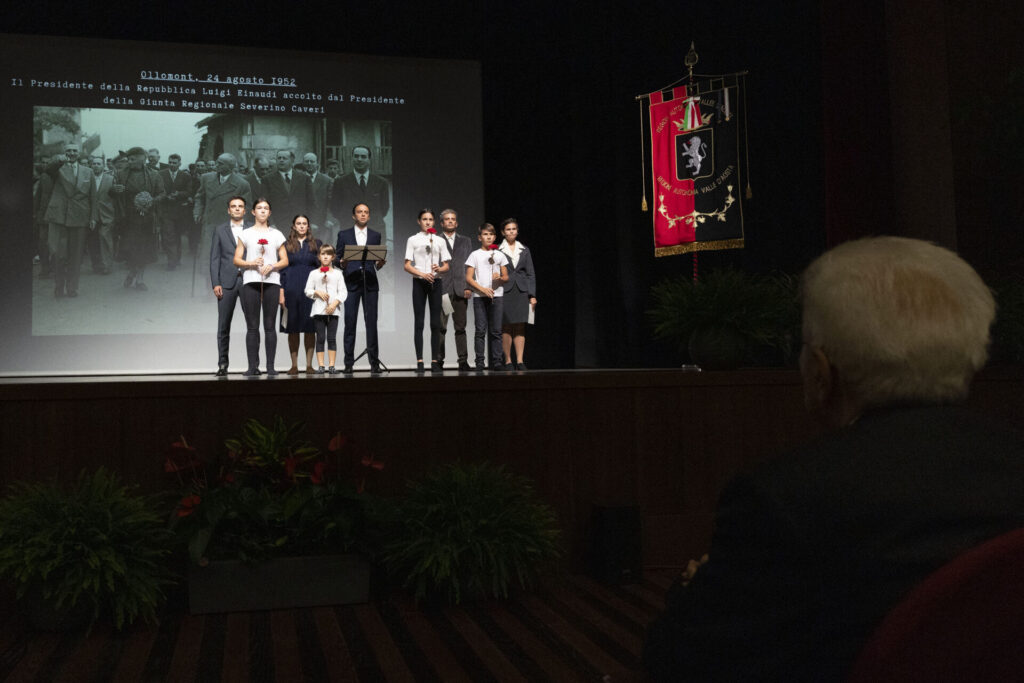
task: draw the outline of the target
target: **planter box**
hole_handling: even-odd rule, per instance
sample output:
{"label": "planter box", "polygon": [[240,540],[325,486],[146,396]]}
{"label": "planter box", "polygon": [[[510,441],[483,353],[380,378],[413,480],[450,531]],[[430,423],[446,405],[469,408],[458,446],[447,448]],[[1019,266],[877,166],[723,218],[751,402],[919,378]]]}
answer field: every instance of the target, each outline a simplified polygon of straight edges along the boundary
{"label": "planter box", "polygon": [[357,555],[329,555],[281,558],[250,565],[232,560],[210,562],[207,567],[191,566],[188,579],[190,613],[195,614],[278,609],[344,604],[365,603],[369,598],[370,565],[367,560]]}

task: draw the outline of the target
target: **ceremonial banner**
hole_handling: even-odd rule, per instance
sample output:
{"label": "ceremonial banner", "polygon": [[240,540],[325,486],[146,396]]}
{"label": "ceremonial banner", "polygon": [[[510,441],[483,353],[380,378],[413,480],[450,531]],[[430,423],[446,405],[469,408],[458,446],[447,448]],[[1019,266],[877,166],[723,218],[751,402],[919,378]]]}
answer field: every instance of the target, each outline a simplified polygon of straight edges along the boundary
{"label": "ceremonial banner", "polygon": [[740,167],[740,145],[739,88],[735,85],[723,85],[690,97],[685,86],[673,89],[669,99],[660,91],[649,94],[652,155],[653,203],[653,226],[656,257],[697,251],[744,247],[744,239],[741,183],[745,183]]}

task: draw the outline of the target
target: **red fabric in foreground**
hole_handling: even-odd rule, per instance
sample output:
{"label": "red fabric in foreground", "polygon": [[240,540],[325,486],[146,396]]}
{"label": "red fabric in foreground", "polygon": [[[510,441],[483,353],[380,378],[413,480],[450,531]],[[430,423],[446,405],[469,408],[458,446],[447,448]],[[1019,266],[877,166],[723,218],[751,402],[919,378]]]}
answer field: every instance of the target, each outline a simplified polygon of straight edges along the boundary
{"label": "red fabric in foreground", "polygon": [[852,671],[848,683],[975,681],[1024,681],[1024,529],[1018,529],[986,542],[962,554],[929,576],[889,613],[867,643]]}

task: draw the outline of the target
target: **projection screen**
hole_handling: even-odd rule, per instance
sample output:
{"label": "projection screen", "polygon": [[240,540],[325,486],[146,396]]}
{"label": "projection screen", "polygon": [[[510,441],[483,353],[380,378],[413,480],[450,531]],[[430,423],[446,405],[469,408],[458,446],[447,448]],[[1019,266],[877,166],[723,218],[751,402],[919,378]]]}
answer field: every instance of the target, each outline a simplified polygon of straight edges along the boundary
{"label": "projection screen", "polygon": [[[237,174],[264,189],[282,151],[294,155],[295,168],[304,170],[304,159],[313,154],[321,188],[353,172],[356,150],[370,151],[370,174],[382,180],[382,210],[373,213],[370,226],[382,232],[390,254],[380,277],[379,327],[381,360],[394,369],[413,366],[411,284],[402,268],[406,239],[416,231],[418,210],[455,208],[462,233],[472,236],[483,215],[480,70],[477,62],[405,59],[247,48],[5,35],[2,42],[3,86],[0,210],[7,262],[0,275],[3,281],[0,376],[213,372],[217,362],[217,307],[210,281],[209,241],[203,243],[203,220],[194,221],[198,176],[215,169],[218,156],[232,154]],[[153,249],[145,268],[145,289],[125,285],[128,267],[118,226],[107,226],[92,208],[84,229],[60,231],[59,221],[80,225],[82,209],[53,202],[53,184],[63,182],[54,170],[70,142],[79,147],[79,162],[69,174],[88,172],[98,198],[105,173],[113,178],[128,148],[144,148],[154,169],[164,169],[173,153],[191,182],[162,204],[154,222]],[[290,207],[310,216],[316,236],[334,245],[339,230],[352,226],[351,209],[327,206],[312,193],[305,206]],[[54,250],[70,259],[79,252],[76,297],[57,296],[49,268]],[[231,324],[230,369],[245,370],[245,324],[239,307]],[[287,236],[293,216],[274,213],[270,220]],[[288,367],[288,345],[279,335],[277,367]],[[361,313],[355,351],[365,347]]]}

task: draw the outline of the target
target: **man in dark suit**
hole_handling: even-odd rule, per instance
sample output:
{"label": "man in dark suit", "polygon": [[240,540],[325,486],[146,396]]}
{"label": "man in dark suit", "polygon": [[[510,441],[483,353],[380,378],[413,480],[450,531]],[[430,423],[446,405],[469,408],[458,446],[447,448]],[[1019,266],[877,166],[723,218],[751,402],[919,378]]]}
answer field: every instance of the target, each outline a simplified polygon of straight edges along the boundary
{"label": "man in dark suit", "polygon": [[466,333],[468,303],[473,293],[466,287],[465,270],[465,261],[474,248],[472,240],[468,236],[457,234],[458,225],[457,214],[453,209],[445,209],[440,214],[443,233],[451,258],[448,271],[441,273],[442,295],[448,297],[453,310],[450,316],[442,309],[441,318],[441,343],[439,349],[439,363],[443,364],[445,352],[444,340],[450,317],[454,323],[454,334],[458,358],[458,367],[460,372],[468,372],[472,369],[468,363],[468,349]]}
{"label": "man in dark suit", "polygon": [[235,307],[242,285],[241,271],[233,262],[237,243],[242,231],[251,225],[245,222],[246,202],[244,197],[234,196],[227,203],[229,220],[218,226],[214,232],[210,254],[210,275],[213,286],[213,293],[218,302],[218,330],[217,334],[218,354],[218,363],[217,376],[225,376],[228,370],[229,356],[230,329]]}
{"label": "man in dark suit", "polygon": [[271,205],[271,214],[270,223],[276,227],[287,237],[294,217],[299,214],[308,215],[309,208],[312,204],[312,190],[310,180],[304,171],[294,167],[295,153],[290,150],[279,150],[277,154],[277,170],[269,173],[263,180],[264,193]]}
{"label": "man in dark suit", "polygon": [[257,198],[265,196],[265,192],[263,184],[263,180],[271,170],[271,162],[264,154],[260,153],[254,157],[252,169],[245,177],[250,186],[254,203]]}
{"label": "man in dark suit", "polygon": [[[372,374],[380,374],[379,350],[377,331],[378,299],[379,287],[377,271],[385,265],[384,259],[375,262],[354,259],[347,261],[339,260],[344,273],[348,294],[344,304],[344,373],[349,375],[353,372],[356,331],[359,304],[362,299],[366,336],[367,351]],[[359,204],[352,208],[353,228],[339,231],[336,246],[337,257],[341,259],[346,245],[382,245],[381,234],[369,228],[370,210],[366,204]]]}
{"label": "man in dark suit", "polygon": [[212,286],[206,279],[203,269],[199,267],[199,260],[210,251],[214,229],[223,222],[223,209],[229,198],[237,196],[244,198],[248,206],[252,201],[251,190],[245,179],[235,171],[236,161],[233,155],[226,153],[219,156],[215,163],[215,170],[206,173],[200,177],[199,186],[194,199],[193,218],[201,227],[201,235],[198,242],[199,246],[195,261],[193,295],[197,295]]}
{"label": "man in dark suit", "polygon": [[656,681],[844,681],[862,646],[887,612],[923,579],[961,553],[1001,533],[1024,526],[1024,437],[959,407],[974,373],[984,364],[995,307],[991,293],[970,266],[953,253],[924,241],[882,236],[845,243],[818,258],[806,271],[803,282],[803,344],[800,360],[806,405],[833,431],[817,441],[735,480],[721,496],[713,541],[704,564],[694,561],[666,598],[666,608],[649,629],[643,660]]}
{"label": "man in dark suit", "polygon": [[105,275],[111,273],[113,266],[113,226],[116,213],[114,199],[111,193],[114,180],[113,175],[105,171],[106,166],[102,158],[94,156],[89,163],[93,173],[94,195],[92,204],[91,233],[87,240],[93,271]]}
{"label": "man in dark suit", "polygon": [[156,148],[152,148],[147,151],[147,158],[146,167],[154,171],[158,172],[167,168],[168,168],[168,164],[160,162],[160,151]]}
{"label": "man in dark suit", "polygon": [[319,171],[319,163],[317,157],[314,153],[306,153],[303,158],[303,167],[310,178],[311,188],[311,202],[307,209],[307,215],[313,235],[323,243],[328,243],[337,225],[333,220],[328,221],[328,208],[333,181],[328,177]]}
{"label": "man in dark suit", "polygon": [[45,171],[52,179],[53,185],[45,216],[48,226],[48,243],[55,282],[55,295],[58,299],[64,296],[76,297],[78,293],[80,270],[86,234],[90,227],[94,189],[92,171],[78,159],[80,150],[78,143],[71,142],[65,145],[64,155],[48,165]]}
{"label": "man in dark suit", "polygon": [[352,206],[358,203],[366,204],[370,209],[372,217],[370,227],[378,231],[384,231],[384,217],[390,212],[390,184],[386,179],[370,172],[371,153],[369,147],[356,145],[353,149],[352,164],[352,172],[341,175],[334,182],[331,195],[331,212],[340,220]]}
{"label": "man in dark suit", "polygon": [[173,270],[179,265],[181,256],[181,239],[192,223],[192,179],[189,173],[181,168],[181,157],[177,154],[170,154],[166,168],[159,171],[166,193],[161,212],[161,227],[162,245],[168,260],[168,270]]}

